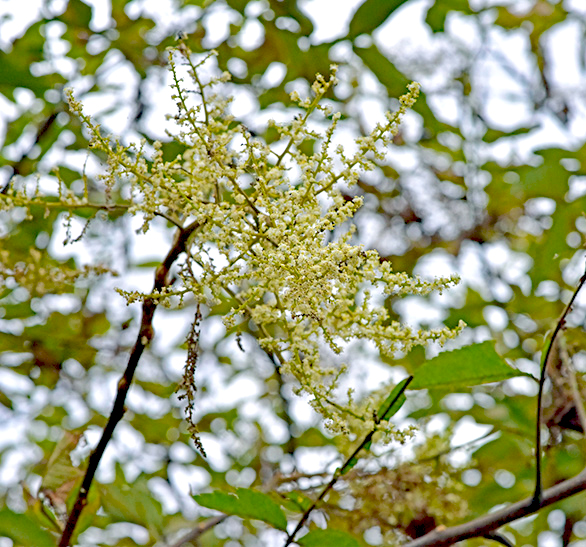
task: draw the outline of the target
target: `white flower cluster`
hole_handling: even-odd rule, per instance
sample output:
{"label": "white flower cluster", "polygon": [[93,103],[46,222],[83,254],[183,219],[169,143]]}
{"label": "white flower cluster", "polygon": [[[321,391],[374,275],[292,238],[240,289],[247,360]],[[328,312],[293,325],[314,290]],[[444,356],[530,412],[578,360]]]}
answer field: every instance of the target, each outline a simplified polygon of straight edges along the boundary
{"label": "white flower cluster", "polygon": [[[260,346],[280,361],[281,373],[294,375],[302,390],[312,395],[315,407],[323,413],[333,427],[343,428],[343,408],[329,403],[340,371],[324,367],[319,348],[326,344],[337,354],[345,343],[355,339],[373,340],[383,355],[391,356],[432,340],[444,341],[455,336],[459,329],[417,330],[392,320],[384,306],[373,303],[372,290],[379,287],[389,295],[427,294],[457,283],[455,276],[427,281],[392,270],[389,262],[383,262],[376,251],[349,244],[353,229],[343,231],[340,226],[351,218],[361,205],[361,198],[344,199],[337,183],[354,184],[363,171],[375,168],[375,160],[381,161],[406,109],[414,103],[420,87],[411,83],[398,111],[387,115],[386,122],[356,141],[356,152],[347,155],[342,147],[333,148],[332,139],[340,116],[319,103],[335,83],[335,67],[329,80],[318,75],[308,99],[291,94],[302,113],[286,126],[271,124],[281,138],[271,147],[226,114],[227,101],[211,93],[212,85],[228,80],[227,74],[203,84],[189,52],[184,50],[184,59],[200,100],[194,107],[173,58],[171,62],[179,132],[172,137],[185,151],[170,161],[164,160],[162,144],[156,144],[154,153],[147,159],[140,148],[111,144],[81,111],[81,105],[72,99],[71,106],[86,122],[94,135],[92,145],[108,154],[109,173],[104,177],[111,187],[120,178],[131,182],[134,191],[130,211],[140,212],[146,217],[145,230],[154,215],[162,215],[181,226],[196,222],[199,226],[191,238],[189,255],[181,273],[181,286],[172,290],[175,295],[191,294],[197,301],[212,305],[228,301],[232,310],[224,317],[227,329],[246,330],[251,319],[257,329]],[[332,120],[322,135],[307,126],[311,115]],[[302,143],[315,140],[317,150],[311,154],[304,153]]]}

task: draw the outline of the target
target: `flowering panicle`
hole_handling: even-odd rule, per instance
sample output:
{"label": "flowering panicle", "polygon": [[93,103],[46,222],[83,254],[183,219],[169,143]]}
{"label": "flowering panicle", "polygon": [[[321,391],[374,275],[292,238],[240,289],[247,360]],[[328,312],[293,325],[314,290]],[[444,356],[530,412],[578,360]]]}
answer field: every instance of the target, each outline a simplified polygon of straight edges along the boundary
{"label": "flowering panicle", "polygon": [[[299,381],[299,390],[311,394],[315,408],[323,413],[334,428],[343,428],[343,407],[329,403],[339,377],[339,369],[324,366],[323,349],[325,345],[338,354],[351,339],[372,340],[383,355],[391,356],[432,340],[443,342],[455,336],[459,329],[416,330],[391,319],[386,308],[374,302],[373,291],[379,289],[388,295],[422,295],[442,290],[457,282],[455,276],[428,281],[391,270],[389,262],[382,262],[377,252],[350,243],[353,228],[342,230],[342,225],[351,219],[363,202],[359,197],[347,201],[340,192],[338,183],[350,185],[358,181],[360,174],[382,160],[403,115],[418,97],[419,85],[411,83],[398,111],[388,115],[384,123],[376,125],[371,134],[357,139],[354,153],[347,153],[341,145],[334,149],[333,138],[340,115],[320,102],[336,82],[334,66],[330,78],[317,75],[310,97],[291,96],[302,113],[285,126],[271,122],[280,138],[272,146],[255,137],[226,113],[229,101],[213,94],[212,87],[229,79],[227,73],[205,82],[200,79],[201,66],[209,57],[195,65],[189,51],[183,46],[183,59],[197,92],[189,93],[172,54],[170,62],[178,130],[172,137],[185,151],[170,161],[165,160],[159,142],[147,158],[143,145],[126,147],[101,135],[99,128],[82,112],[81,105],[70,96],[71,108],[81,116],[93,134],[92,145],[108,155],[108,171],[104,178],[110,188],[120,179],[132,184],[131,211],[145,215],[144,230],[155,215],[163,215],[181,227],[196,221],[199,226],[192,237],[176,294],[190,293],[196,301],[210,305],[229,300],[232,309],[224,318],[227,329],[244,330],[251,320],[256,326],[260,346],[279,360],[282,373],[290,373]],[[324,133],[308,127],[311,115],[330,121]],[[316,140],[316,150],[312,155],[302,151],[301,143]],[[147,296],[168,298],[169,294]]]}
{"label": "flowering panicle", "polygon": [[94,266],[86,265],[80,269],[71,267],[71,264],[61,263],[50,257],[47,253],[31,247],[28,257],[14,257],[6,250],[0,249],[0,290],[6,288],[6,279],[11,279],[21,287],[26,289],[31,296],[39,297],[49,293],[55,294],[72,292],[74,283],[84,278],[96,277],[107,273],[116,276],[116,272],[103,266]]}

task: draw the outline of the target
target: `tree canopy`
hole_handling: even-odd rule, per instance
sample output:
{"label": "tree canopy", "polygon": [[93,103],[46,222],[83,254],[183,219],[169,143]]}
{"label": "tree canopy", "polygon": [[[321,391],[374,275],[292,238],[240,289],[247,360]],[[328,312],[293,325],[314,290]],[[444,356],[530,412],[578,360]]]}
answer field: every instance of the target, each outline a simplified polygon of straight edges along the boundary
{"label": "tree canopy", "polygon": [[0,412],[0,546],[103,545],[350,545],[485,545],[579,545],[586,534],[582,492],[586,487],[584,381],[586,358],[584,280],[586,11],[576,3],[538,0],[521,3],[455,0],[367,0],[347,6],[347,19],[333,28],[346,6],[314,1],[176,1],[161,6],[144,1],[82,2],[43,2],[26,13],[9,6],[0,20]]}

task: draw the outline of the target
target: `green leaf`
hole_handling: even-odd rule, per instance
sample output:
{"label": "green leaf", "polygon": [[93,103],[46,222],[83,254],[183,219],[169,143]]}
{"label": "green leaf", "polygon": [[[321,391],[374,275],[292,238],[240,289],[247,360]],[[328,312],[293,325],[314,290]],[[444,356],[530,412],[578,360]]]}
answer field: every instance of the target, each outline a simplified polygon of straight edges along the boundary
{"label": "green leaf", "polygon": [[41,527],[36,520],[27,514],[14,513],[9,508],[2,508],[0,511],[0,536],[12,539],[16,543],[14,545],[36,547],[52,547],[56,545],[57,541],[55,537]]}
{"label": "green leaf", "polygon": [[244,13],[245,8],[248,3],[249,0],[228,0],[227,2],[229,6],[233,8],[239,12]]}
{"label": "green leaf", "polygon": [[485,134],[482,139],[485,142],[492,143],[502,138],[507,138],[520,135],[524,135],[531,132],[540,126],[536,124],[528,127],[521,127],[515,130],[509,131],[503,131],[492,128],[487,129]]}
{"label": "green leaf", "polygon": [[77,445],[82,434],[78,432],[66,432],[57,444],[48,462],[42,481],[41,486],[42,490],[59,491],[61,496],[69,492],[74,487],[76,480],[84,475],[84,471],[78,467],[74,466],[70,458],[70,454]]}
{"label": "green leaf", "polygon": [[410,385],[410,389],[437,388],[449,388],[478,385],[486,383],[502,381],[506,379],[526,374],[511,367],[500,358],[494,349],[492,342],[487,341],[482,343],[470,345],[456,350],[444,352],[423,364],[416,372],[414,381]]}
{"label": "green leaf", "polygon": [[206,493],[193,496],[195,500],[200,506],[219,511],[229,514],[233,514],[245,517],[241,513],[242,509],[240,500],[234,495],[218,491],[211,493]]}
{"label": "green leaf", "polygon": [[576,220],[584,214],[584,203],[582,199],[571,203],[559,200],[556,205],[556,211],[551,215],[552,225],[534,244],[529,247],[529,251],[533,259],[533,266],[529,274],[535,288],[541,281],[550,280],[561,282],[562,260],[571,258],[577,250],[570,247],[566,239],[567,235],[575,229]]}
{"label": "green leaf", "polygon": [[[17,318],[22,319],[36,314],[32,309],[29,301],[22,302],[18,303],[9,303],[6,301],[0,301],[0,318],[5,321]],[[5,351],[6,349],[4,346],[3,348]]]}
{"label": "green leaf", "polygon": [[358,462],[358,458],[355,456],[350,459],[338,470],[336,470],[336,474],[337,476],[341,476],[349,472]]}
{"label": "green leaf", "polygon": [[427,12],[426,23],[429,25],[433,32],[444,32],[446,17],[450,11],[459,11],[468,14],[474,13],[470,8],[468,0],[442,0],[437,2],[434,2]]}
{"label": "green leaf", "polygon": [[[377,415],[380,420],[388,420],[399,410],[406,400],[405,395],[401,392],[404,388],[405,384],[410,380],[407,378],[398,383],[378,409]],[[399,392],[402,394],[398,397]]]}
{"label": "green leaf", "polygon": [[38,97],[42,97],[46,90],[58,83],[65,83],[65,78],[59,74],[33,75],[30,70],[32,64],[45,60],[43,55],[45,40],[43,34],[46,20],[42,19],[29,27],[24,35],[13,43],[10,53],[0,52],[0,65],[2,69],[2,77],[0,81],[0,91],[10,100],[16,87],[21,87],[29,89]]}
{"label": "green leaf", "polygon": [[274,526],[279,529],[286,530],[287,522],[285,515],[279,506],[271,497],[266,494],[249,489],[239,488],[236,493],[239,499],[244,505],[248,506],[251,513],[251,518],[256,518]]}
{"label": "green leaf", "polygon": [[326,530],[318,529],[310,532],[297,541],[302,547],[360,547],[360,543],[348,533],[336,530]]}
{"label": "green leaf", "polygon": [[201,506],[244,518],[254,519],[263,521],[272,526],[281,530],[286,530],[287,522],[286,518],[282,510],[279,506],[271,497],[266,494],[252,490],[243,488],[236,489],[235,495],[218,491],[211,493],[201,494],[194,496],[195,501]]}
{"label": "green leaf", "polygon": [[156,268],[161,265],[161,261],[159,260],[145,260],[147,261],[142,261],[135,264],[134,263],[134,267],[139,268],[147,268],[151,269],[152,268]]}
{"label": "green leaf", "polygon": [[281,499],[281,505],[286,509],[293,512],[303,512],[313,505],[313,500],[304,494],[300,492],[296,491],[291,491],[289,492],[284,492],[280,493]]}
{"label": "green leaf", "polygon": [[69,0],[67,9],[60,18],[68,27],[79,28],[89,28],[92,15],[92,8],[79,0]]}
{"label": "green leaf", "polygon": [[373,73],[380,83],[386,87],[390,96],[398,96],[403,94],[407,91],[407,86],[410,82],[379,50],[375,45],[366,48],[354,47],[354,52],[361,58],[364,63]]}
{"label": "green leaf", "polygon": [[358,7],[350,23],[348,35],[345,37],[351,40],[362,34],[370,34],[377,28],[384,23],[387,18],[399,7],[408,0],[366,0],[363,4]]}
{"label": "green leaf", "polygon": [[140,476],[133,484],[127,484],[121,466],[116,465],[116,480],[112,483],[99,486],[103,508],[109,516],[117,521],[134,523],[145,527],[157,538],[163,529],[163,514],[161,505],[154,497],[147,485],[148,479],[144,476]]}

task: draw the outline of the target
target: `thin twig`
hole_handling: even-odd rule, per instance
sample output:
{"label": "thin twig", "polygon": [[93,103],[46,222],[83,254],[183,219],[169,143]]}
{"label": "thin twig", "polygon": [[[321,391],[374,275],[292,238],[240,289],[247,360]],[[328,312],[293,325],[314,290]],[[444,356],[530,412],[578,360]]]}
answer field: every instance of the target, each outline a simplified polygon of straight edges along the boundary
{"label": "thin twig", "polygon": [[547,368],[553,347],[557,336],[565,325],[567,315],[568,315],[579,292],[586,281],[586,272],[581,278],[571,298],[557,323],[553,333],[549,341],[544,357],[542,361],[537,404],[536,431],[536,482],[533,500],[535,505],[539,507],[542,493],[541,463],[541,428],[543,391],[545,382]]}
{"label": "thin twig", "polygon": [[506,547],[513,547],[513,545],[503,536],[494,532],[490,532],[482,536],[485,538],[494,541],[503,545]]}
{"label": "thin twig", "polygon": [[[319,478],[323,479],[330,475],[326,472],[312,473],[306,473],[295,471],[286,475],[279,472],[275,473],[271,479],[270,484],[275,486],[270,490],[274,490],[278,486],[284,484],[293,482],[297,482],[302,479],[306,479],[310,480],[312,479]],[[313,489],[318,488],[316,487],[312,487]]]}
{"label": "thin twig", "polygon": [[[80,516],[87,503],[88,493],[99,464],[116,426],[121,420],[125,412],[125,401],[136,369],[143,352],[154,336],[154,332],[152,324],[154,313],[158,304],[158,299],[147,298],[143,302],[141,323],[137,339],[129,357],[127,366],[122,377],[118,383],[117,395],[107,423],[98,444],[90,456],[88,466],[76,499],[70,514],[59,543],[59,547],[68,547]],[[169,274],[171,266],[185,249],[190,236],[201,225],[195,222],[176,232],[174,242],[166,257],[156,270],[153,289],[152,293],[158,293],[170,283]]]}
{"label": "thin twig", "polygon": [[[367,434],[359,445],[340,468],[337,469],[332,478],[309,508],[305,511],[297,525],[293,531],[288,536],[284,547],[290,545],[309,517],[310,513],[314,510],[317,505],[333,487],[338,480],[351,465],[361,450],[371,443],[373,436],[378,430],[377,425],[384,416],[375,419],[376,424],[372,431]],[[410,376],[405,382],[401,389],[390,403],[388,409],[392,408],[394,404],[398,401],[414,377]]]}
{"label": "thin twig", "polygon": [[457,526],[435,530],[405,545],[404,547],[446,547],[467,539],[484,536],[504,525],[532,514],[545,507],[584,491],[586,487],[586,468],[576,476],[543,491],[538,506],[534,502],[534,497],[532,496],[494,512]]}
{"label": "thin twig", "polygon": [[491,430],[484,434],[479,437],[456,446],[450,446],[445,449],[432,454],[423,458],[418,459],[415,463],[421,463],[436,460],[441,457],[448,454],[452,453],[458,450],[466,449],[470,447],[476,443],[487,439],[488,437],[499,434],[499,431]]}
{"label": "thin twig", "polygon": [[10,164],[12,172],[5,186],[0,191],[1,194],[7,194],[11,185],[11,183],[14,177],[21,174],[25,161],[34,149],[41,141],[43,137],[49,130],[56,120],[58,115],[63,109],[57,106],[42,123],[38,127],[33,141],[25,152],[22,153],[19,160]]}
{"label": "thin twig", "polygon": [[230,515],[219,515],[199,524],[183,536],[177,541],[167,547],[182,547],[184,544],[192,542],[198,539],[202,534],[224,521]]}

